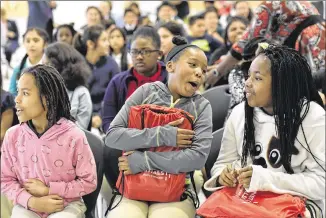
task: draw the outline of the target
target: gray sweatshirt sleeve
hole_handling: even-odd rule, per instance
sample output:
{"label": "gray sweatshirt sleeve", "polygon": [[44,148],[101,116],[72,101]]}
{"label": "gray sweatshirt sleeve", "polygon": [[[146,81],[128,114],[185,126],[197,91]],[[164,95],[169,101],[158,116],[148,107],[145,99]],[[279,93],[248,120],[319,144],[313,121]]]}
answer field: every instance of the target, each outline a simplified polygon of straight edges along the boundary
{"label": "gray sweatshirt sleeve", "polygon": [[150,84],[145,84],[137,89],[127,100],[112,122],[107,132],[105,139],[105,144],[109,147],[121,150],[128,151],[144,148],[148,148],[163,145],[176,146],[176,142],[177,128],[169,125],[164,126],[160,126],[152,128],[146,128],[142,130],[130,128],[128,128],[128,122],[130,107],[137,105],[141,105],[143,101],[147,96],[146,93],[149,93],[150,88]]}
{"label": "gray sweatshirt sleeve", "polygon": [[71,104],[71,114],[76,120],[76,124],[82,128],[87,130],[92,114],[92,103],[90,94],[87,88],[85,87],[80,87],[82,86],[75,88]]}
{"label": "gray sweatshirt sleeve", "polygon": [[128,156],[128,160],[131,170],[134,174],[148,170],[161,170],[165,172],[175,174],[194,171],[203,168],[209,154],[212,140],[212,111],[211,107],[209,103],[207,103],[203,110],[199,115],[197,120],[194,125],[195,137],[191,148],[184,149],[179,151],[165,152],[149,152],[151,151],[140,152],[138,151]]}

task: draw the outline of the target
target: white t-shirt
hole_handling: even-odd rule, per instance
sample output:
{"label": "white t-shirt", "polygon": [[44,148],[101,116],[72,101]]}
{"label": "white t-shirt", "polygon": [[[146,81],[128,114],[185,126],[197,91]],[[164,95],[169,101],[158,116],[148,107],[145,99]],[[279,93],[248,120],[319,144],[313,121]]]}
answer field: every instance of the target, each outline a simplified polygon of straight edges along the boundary
{"label": "white t-shirt", "polygon": [[[281,194],[287,193],[293,195],[302,196],[314,201],[320,208],[325,208],[325,171],[316,163],[316,159],[325,170],[325,111],[321,106],[314,102],[310,102],[310,108],[305,118],[302,123],[304,134],[300,126],[294,145],[299,152],[291,157],[291,165],[295,174],[288,174],[280,163],[281,157],[278,137],[275,128],[275,121],[274,117],[266,114],[259,108],[254,108],[255,144],[255,149],[256,153],[254,157],[255,165],[249,156],[247,161],[247,165],[252,165],[253,172],[248,192],[263,191],[268,191]],[[226,124],[224,131],[221,147],[218,157],[211,171],[212,178],[204,184],[205,190],[214,191],[222,187],[216,187],[216,180],[228,163],[231,164],[237,169],[241,169],[241,159],[244,133],[245,113],[245,103],[243,102],[234,108]],[[314,157],[308,152],[307,142]],[[300,114],[303,114],[305,106]]]}
{"label": "white t-shirt", "polygon": [[[122,53],[115,55],[113,52],[112,55],[111,55],[114,60],[115,60],[118,65],[121,71],[121,59]],[[132,63],[132,59],[130,54],[128,52],[127,55],[127,64],[130,65]]]}

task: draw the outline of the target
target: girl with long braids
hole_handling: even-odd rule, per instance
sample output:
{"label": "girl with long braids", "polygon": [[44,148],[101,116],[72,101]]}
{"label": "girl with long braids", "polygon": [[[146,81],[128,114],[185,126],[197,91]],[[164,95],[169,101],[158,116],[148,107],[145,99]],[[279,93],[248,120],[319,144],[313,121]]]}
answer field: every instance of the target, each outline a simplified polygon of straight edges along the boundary
{"label": "girl with long braids", "polygon": [[70,218],[83,218],[86,208],[81,197],[95,190],[97,185],[97,174],[93,155],[84,133],[75,125],[74,120],[70,113],[70,103],[63,79],[55,68],[44,65],[37,65],[23,70],[18,83],[18,94],[15,100],[18,118],[21,124],[13,127],[8,130],[3,141],[1,153],[1,192],[14,202],[11,218],[29,218],[46,217],[57,218],[61,217]]}
{"label": "girl with long braids", "polygon": [[320,96],[314,85],[310,67],[305,58],[293,49],[283,46],[269,45],[263,42],[257,51],[258,55],[253,61],[248,72],[248,77],[245,83],[246,100],[234,108],[226,124],[220,152],[216,162],[211,171],[213,177],[205,183],[204,187],[212,192],[225,186],[234,187],[239,184],[246,188],[248,192],[263,191],[269,191],[275,193],[302,196],[308,198],[306,214],[310,212],[311,217],[321,217],[324,209],[325,191],[325,113]]}

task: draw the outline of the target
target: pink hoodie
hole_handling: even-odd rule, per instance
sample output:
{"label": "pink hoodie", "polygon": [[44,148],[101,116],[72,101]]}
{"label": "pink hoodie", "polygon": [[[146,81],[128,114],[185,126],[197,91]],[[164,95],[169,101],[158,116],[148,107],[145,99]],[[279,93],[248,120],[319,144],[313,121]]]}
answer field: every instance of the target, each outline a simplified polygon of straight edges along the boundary
{"label": "pink hoodie", "polygon": [[[70,202],[79,200],[83,196],[94,191],[97,186],[97,177],[95,161],[85,135],[74,123],[63,118],[59,122],[46,131],[39,139],[26,123],[12,127],[7,132],[3,141],[1,159],[1,193],[3,193],[16,203],[28,209],[28,199],[33,196],[23,188],[23,184],[30,178],[36,178],[42,181],[45,185],[49,187],[49,195],[56,194],[65,199],[65,206]],[[48,214],[38,214],[47,218]]]}

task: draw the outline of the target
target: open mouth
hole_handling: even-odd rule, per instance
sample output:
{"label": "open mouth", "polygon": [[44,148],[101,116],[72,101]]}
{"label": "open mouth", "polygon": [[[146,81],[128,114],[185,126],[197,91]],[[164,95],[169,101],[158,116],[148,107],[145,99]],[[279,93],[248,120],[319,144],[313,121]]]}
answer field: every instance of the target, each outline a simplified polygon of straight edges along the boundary
{"label": "open mouth", "polygon": [[198,88],[198,83],[194,82],[189,82],[190,85],[194,88]]}
{"label": "open mouth", "polygon": [[16,108],[16,114],[18,115],[24,110],[21,109]]}
{"label": "open mouth", "polygon": [[250,91],[245,89],[244,92],[245,90],[245,95],[247,98],[253,95],[253,92]]}

